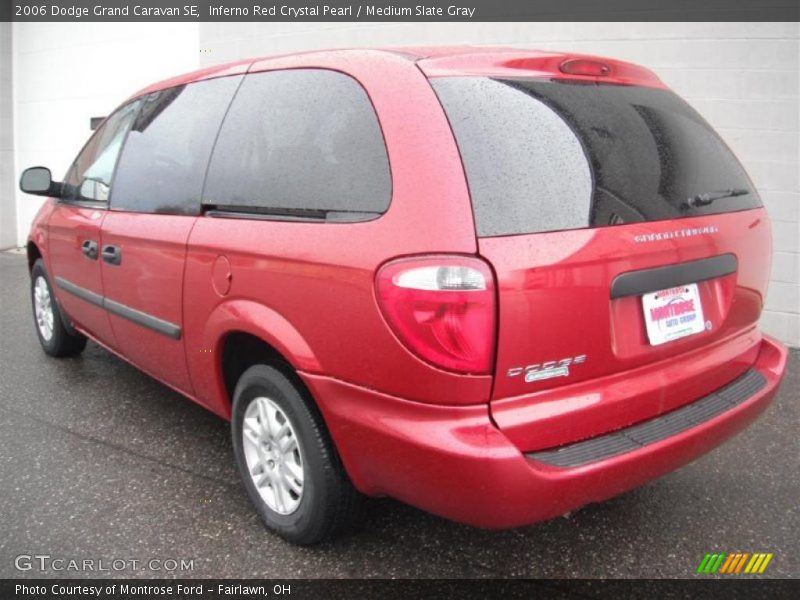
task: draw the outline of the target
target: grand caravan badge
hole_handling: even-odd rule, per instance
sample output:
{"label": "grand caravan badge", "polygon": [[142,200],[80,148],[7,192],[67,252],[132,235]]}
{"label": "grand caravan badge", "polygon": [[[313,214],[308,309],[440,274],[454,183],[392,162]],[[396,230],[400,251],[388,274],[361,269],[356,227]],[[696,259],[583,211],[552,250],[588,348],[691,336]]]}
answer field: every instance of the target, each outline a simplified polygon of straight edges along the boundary
{"label": "grand caravan badge", "polygon": [[565,377],[570,375],[570,366],[584,363],[586,359],[586,355],[578,355],[578,356],[566,358],[555,361],[549,361],[541,363],[529,365],[525,367],[517,367],[509,369],[507,373],[507,377],[516,377],[524,374],[524,381],[528,383],[556,377]]}

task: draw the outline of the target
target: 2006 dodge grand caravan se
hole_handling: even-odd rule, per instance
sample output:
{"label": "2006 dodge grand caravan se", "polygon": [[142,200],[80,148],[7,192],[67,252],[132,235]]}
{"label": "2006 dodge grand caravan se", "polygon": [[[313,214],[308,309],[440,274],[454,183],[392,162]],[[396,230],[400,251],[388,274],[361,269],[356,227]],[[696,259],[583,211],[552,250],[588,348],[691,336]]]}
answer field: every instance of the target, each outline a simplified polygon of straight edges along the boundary
{"label": "2006 dodge grand caravan se", "polygon": [[595,57],[503,49],[335,50],[245,61],[211,68],[156,84],[134,95],[103,122],[59,183],[41,166],[23,172],[22,190],[50,197],[34,221],[27,247],[36,330],[46,353],[55,356],[77,355],[88,337],[231,422],[234,455],[249,496],[267,525],[292,542],[313,543],[341,532],[363,495],[387,495],[465,524],[497,528],[531,523],[616,494],[664,474],[707,452],[754,420],[774,396],[785,368],[786,350],[756,328],[770,276],[770,224],[753,184],[725,144],[701,117],[648,70],[628,63]]}

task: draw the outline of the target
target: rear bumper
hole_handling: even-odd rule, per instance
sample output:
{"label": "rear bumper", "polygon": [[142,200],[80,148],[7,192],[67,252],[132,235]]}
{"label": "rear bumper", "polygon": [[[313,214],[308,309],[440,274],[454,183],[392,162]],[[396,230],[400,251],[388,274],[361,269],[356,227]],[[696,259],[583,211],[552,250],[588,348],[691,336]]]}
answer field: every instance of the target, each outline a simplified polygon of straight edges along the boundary
{"label": "rear bumper", "polygon": [[425,405],[398,399],[328,378],[306,374],[302,375],[318,402],[347,469],[355,485],[366,494],[390,496],[436,514],[475,526],[498,528],[523,525],[553,517],[590,502],[606,499],[667,473],[703,455],[748,425],[766,408],[776,392],[786,367],[786,349],[779,343],[764,336],[752,368],[765,382],[753,393],[698,424],[622,453],[564,468],[526,457],[490,420],[488,405],[461,407]]}

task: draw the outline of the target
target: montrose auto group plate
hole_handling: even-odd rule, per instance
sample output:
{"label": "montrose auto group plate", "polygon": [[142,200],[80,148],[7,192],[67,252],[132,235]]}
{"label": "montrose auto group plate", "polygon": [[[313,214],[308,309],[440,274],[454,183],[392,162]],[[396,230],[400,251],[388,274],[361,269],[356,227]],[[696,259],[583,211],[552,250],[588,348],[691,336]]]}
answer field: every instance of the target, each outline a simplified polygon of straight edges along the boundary
{"label": "montrose auto group plate", "polygon": [[642,302],[647,333],[651,345],[660,345],[678,339],[701,332],[705,329],[703,313],[697,283],[683,285],[642,295]]}

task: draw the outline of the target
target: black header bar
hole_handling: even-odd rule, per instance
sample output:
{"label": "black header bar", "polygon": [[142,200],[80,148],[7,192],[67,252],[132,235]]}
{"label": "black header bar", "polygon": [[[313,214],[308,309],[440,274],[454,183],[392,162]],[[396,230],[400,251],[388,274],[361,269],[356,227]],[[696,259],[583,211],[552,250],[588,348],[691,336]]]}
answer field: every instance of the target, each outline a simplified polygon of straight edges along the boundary
{"label": "black header bar", "polygon": [[641,600],[665,597],[677,600],[703,598],[708,600],[725,599],[770,600],[795,597],[800,587],[797,580],[741,579],[718,580],[696,576],[685,580],[518,580],[481,579],[477,580],[402,580],[360,579],[339,580],[279,579],[221,580],[203,579],[190,580],[114,579],[76,579],[0,580],[0,596],[5,600],[235,600],[279,599],[284,600],[379,600],[454,599],[525,599],[588,600],[605,598]]}
{"label": "black header bar", "polygon": [[340,0],[327,0],[323,2],[287,0],[280,2],[264,0],[4,0],[0,4],[0,21],[94,21],[191,22],[208,21],[231,22],[374,22],[378,21],[411,22],[594,21],[641,22],[654,21],[727,21],[732,22],[800,21],[800,2],[796,0],[428,0],[405,1],[399,0],[368,2]]}

